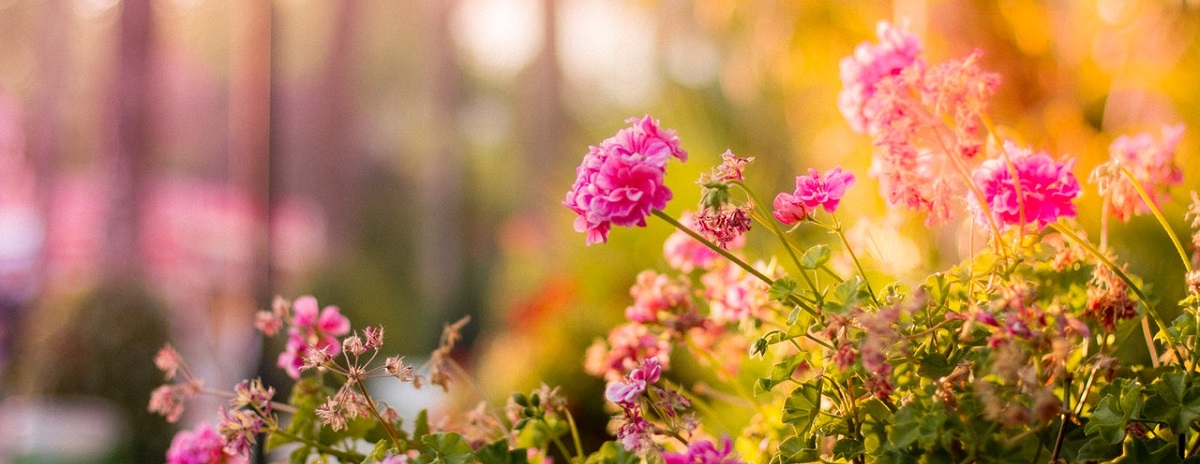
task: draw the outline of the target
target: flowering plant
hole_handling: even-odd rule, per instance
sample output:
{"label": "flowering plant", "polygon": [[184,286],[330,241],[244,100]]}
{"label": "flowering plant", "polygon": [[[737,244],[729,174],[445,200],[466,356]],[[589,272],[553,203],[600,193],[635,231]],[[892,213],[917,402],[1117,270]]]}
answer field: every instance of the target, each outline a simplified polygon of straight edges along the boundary
{"label": "flowering plant", "polygon": [[[744,176],[753,159],[725,152],[716,168],[700,177],[701,200],[695,211],[673,216],[663,211],[674,195],[664,184],[669,160],[688,160],[679,137],[650,117],[630,119],[630,125],[587,151],[564,201],[588,245],[607,242],[613,226],[644,226],[652,215],[677,228],[664,244],[666,271],[646,270],[637,275],[623,322],[591,346],[584,357],[587,372],[604,378],[615,439],[587,454],[565,398],[550,386],[512,396],[503,411],[481,407],[457,427],[437,427],[423,413],[406,429],[395,410],[372,397],[364,381],[376,377],[445,388],[460,369],[449,356],[464,320],[446,327],[441,344],[424,366],[408,365],[399,356],[377,363],[384,329],[372,326],[355,333],[336,307],[320,308],[312,297],[276,301],[271,311],[259,311],[257,325],[267,336],[287,330],[287,345],[277,364],[298,381],[286,405],[275,401],[275,391],[258,380],[241,382],[233,393],[208,392],[169,346],[154,360],[172,382],[153,392],[150,408],[175,421],[187,397],[207,392],[230,398],[219,425],[180,432],[167,462],[245,462],[261,433],[266,450],[291,446],[290,461],[512,463],[560,458],[582,463],[893,462],[1200,462],[1200,345],[1200,275],[1158,207],[1183,177],[1173,158],[1184,127],[1168,126],[1159,140],[1150,135],[1117,138],[1110,158],[1089,176],[1104,201],[1098,245],[1074,221],[1083,187],[1073,173],[1074,162],[1003,138],[985,112],[1001,78],[980,68],[980,51],[945,63],[925,63],[920,42],[903,28],[881,23],[878,44],[864,43],[840,63],[844,87],[837,104],[853,130],[871,138],[874,148],[870,172],[887,204],[923,214],[929,227],[950,227],[961,216],[987,238],[958,264],[907,284],[866,272],[860,240],[843,226],[838,207],[861,179],[845,168],[810,169],[768,204],[760,202]],[[1123,220],[1148,212],[1158,219],[1184,264],[1187,297],[1173,305],[1157,301],[1106,244],[1110,216]],[[778,238],[780,257],[750,258],[743,248],[752,227]],[[687,355],[711,371],[716,386],[675,376],[671,365]],[[832,243],[802,243],[794,232],[803,227],[828,231]],[[1193,248],[1200,246],[1200,197],[1193,193],[1190,209]],[[1144,344],[1119,343],[1131,335],[1144,334]]]}

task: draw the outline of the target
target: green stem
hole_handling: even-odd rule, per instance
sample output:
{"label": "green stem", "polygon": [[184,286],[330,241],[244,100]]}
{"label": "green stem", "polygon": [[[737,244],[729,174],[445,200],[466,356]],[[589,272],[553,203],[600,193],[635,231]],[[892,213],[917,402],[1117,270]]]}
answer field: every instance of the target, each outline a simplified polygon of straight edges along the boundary
{"label": "green stem", "polygon": [[[669,215],[660,210],[653,210],[653,214],[663,220],[692,237],[717,253],[729,261],[737,265],[769,286],[774,284],[774,280],[752,266],[706,238],[702,235],[681,223]],[[816,316],[817,314],[814,309],[794,295],[789,295],[789,300],[799,306],[810,314]]]}
{"label": "green stem", "polygon": [[1120,167],[1121,173],[1127,177],[1154,216],[1158,221],[1170,238],[1184,265],[1186,271],[1190,273],[1192,269],[1190,260],[1185,251],[1180,241],[1158,208],[1140,184],[1134,179],[1132,174],[1124,167]]}
{"label": "green stem", "polygon": [[[367,402],[370,412],[383,427],[386,433],[394,445],[398,448],[400,447],[400,440],[391,424],[381,416],[375,403],[360,380],[354,382]],[[404,440],[406,445],[410,447],[416,447],[411,441]]]}
{"label": "green stem", "polygon": [[877,307],[881,306],[861,264],[846,237],[842,229],[840,222],[836,216],[831,213],[830,215],[834,222],[833,229],[840,239],[846,251],[852,259],[870,294],[873,301]]}
{"label": "green stem", "polygon": [[756,209],[762,208],[759,213],[763,218],[761,222],[768,225],[772,232],[783,244],[785,249],[796,266],[798,271],[815,295],[820,293],[812,279],[804,272],[804,268],[787,238],[771,215],[748,187],[743,183],[738,181],[734,181],[730,183],[736,185],[744,191],[750,199]]}
{"label": "green stem", "polygon": [[[1159,326],[1161,331],[1168,337],[1168,345],[1174,354],[1177,362],[1182,364],[1184,359],[1177,350],[1176,342],[1166,329],[1168,326],[1156,307],[1151,306],[1148,299],[1141,290],[1124,271],[1091,244],[1059,223],[1051,223],[1047,225],[1077,243],[1122,279],[1133,292],[1138,296],[1139,300],[1146,309],[1148,313]],[[1145,340],[1151,352],[1155,351],[1152,346],[1154,342],[1152,338]]]}
{"label": "green stem", "polygon": [[289,433],[281,429],[275,429],[272,433],[277,434],[293,441],[303,443],[307,446],[317,449],[321,453],[333,456],[344,462],[361,462],[366,456],[357,453],[349,452],[335,449],[321,443]]}
{"label": "green stem", "polygon": [[576,423],[572,415],[568,409],[564,408],[562,409],[567,419],[577,455],[577,460],[582,463],[584,459],[584,452],[582,447],[581,440]]}

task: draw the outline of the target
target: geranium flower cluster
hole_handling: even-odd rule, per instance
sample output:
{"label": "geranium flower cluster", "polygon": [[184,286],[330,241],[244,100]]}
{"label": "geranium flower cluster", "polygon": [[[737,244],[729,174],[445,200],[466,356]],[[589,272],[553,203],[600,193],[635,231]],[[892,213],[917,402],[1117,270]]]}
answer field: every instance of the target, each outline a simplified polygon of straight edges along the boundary
{"label": "geranium flower cluster", "polygon": [[577,232],[587,232],[587,245],[606,242],[611,226],[646,226],[645,218],[654,210],[663,208],[672,197],[672,193],[663,183],[666,163],[672,156],[686,162],[687,154],[680,146],[678,138],[673,130],[662,130],[648,115],[640,119],[627,120],[631,125],[596,146],[589,147],[583,163],[578,167],[575,183],[567,194],[563,204],[579,215],[574,225]]}

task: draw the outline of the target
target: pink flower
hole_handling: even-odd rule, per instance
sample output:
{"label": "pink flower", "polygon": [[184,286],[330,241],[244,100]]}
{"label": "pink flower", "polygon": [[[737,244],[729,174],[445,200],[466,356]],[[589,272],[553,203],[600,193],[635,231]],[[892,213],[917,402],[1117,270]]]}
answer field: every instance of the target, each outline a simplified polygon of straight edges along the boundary
{"label": "pink flower", "polygon": [[637,277],[637,283],[631,288],[630,293],[634,300],[634,304],[626,308],[625,315],[631,321],[647,323],[652,322],[658,322],[658,312],[686,312],[690,310],[692,305],[690,291],[686,281],[675,281],[666,276],[651,270],[644,270]]}
{"label": "pink flower", "polygon": [[[1082,192],[1079,183],[1071,171],[1073,163],[1070,159],[1062,164],[1055,163],[1049,155],[1043,152],[1036,153],[1018,147],[1011,142],[1006,142],[1004,148],[1018,176],[1023,197],[1019,199],[1008,167],[1003,159],[986,160],[975,172],[972,177],[984,195],[993,216],[1002,229],[1021,224],[1022,210],[1025,223],[1036,223],[1039,229],[1061,217],[1074,217],[1076,213],[1075,205],[1071,202]],[[971,209],[975,211],[979,224],[987,224],[987,219],[974,196],[968,198]]]}
{"label": "pink flower", "polygon": [[668,364],[672,345],[657,335],[650,332],[646,326],[640,323],[630,322],[611,329],[606,341],[597,340],[586,352],[585,370],[590,374],[604,377],[609,380],[618,380],[627,372],[631,371],[647,358],[655,358],[664,367]]}
{"label": "pink flower", "polygon": [[1126,169],[1143,188],[1151,199],[1157,205],[1170,199],[1168,187],[1182,183],[1182,171],[1174,162],[1175,150],[1182,137],[1185,128],[1183,124],[1163,127],[1161,143],[1155,141],[1150,134],[1145,133],[1132,137],[1123,136],[1116,139],[1110,146],[1111,159],[1097,167],[1092,173],[1090,180],[1098,184],[1100,195],[1108,197],[1110,210],[1119,220],[1126,221],[1134,215],[1149,212],[1148,208],[1130,180],[1120,172],[1120,168]]}
{"label": "pink flower", "polygon": [[840,200],[848,188],[854,185],[856,179],[852,173],[842,171],[840,166],[827,171],[824,180],[818,171],[810,168],[809,175],[796,176],[796,189],[792,196],[794,200],[802,203],[811,210],[815,210],[817,206],[823,207],[827,213],[831,213],[835,211]]}
{"label": "pink flower", "polygon": [[224,453],[225,444],[221,436],[208,423],[201,423],[192,431],[184,430],[176,434],[166,455],[167,464],[241,464],[249,462],[244,456],[232,456]]}
{"label": "pink flower", "polygon": [[857,46],[853,55],[843,58],[840,64],[841,78],[843,82],[843,89],[838,96],[838,106],[854,131],[860,133],[867,132],[869,127],[868,104],[875,92],[875,84],[885,77],[897,74],[902,70],[918,60],[922,45],[914,35],[908,33],[904,23],[898,28],[882,20],[877,27],[877,34],[881,42],[877,46],[865,41]]}
{"label": "pink flower", "polygon": [[318,313],[319,305],[314,297],[306,295],[298,298],[293,304],[293,325],[300,327],[307,327],[331,339],[335,336],[344,335],[350,331],[350,322],[345,316],[341,315],[338,306],[327,306]]}
{"label": "pink flower", "polygon": [[661,365],[656,358],[649,358],[644,361],[642,366],[633,370],[625,381],[611,381],[606,388],[605,395],[606,399],[624,408],[630,408],[636,406],[636,399],[641,396],[649,384],[653,384],[659,380],[662,369]]}
{"label": "pink flower", "polygon": [[787,225],[794,224],[805,219],[809,213],[809,208],[791,194],[785,193],[779,193],[775,198],[773,202],[773,217]]}
{"label": "pink flower", "polygon": [[[720,255],[702,243],[681,230],[677,230],[664,242],[664,256],[670,266],[684,273],[689,273],[697,269],[706,270],[710,269],[721,259]],[[739,235],[725,243],[725,249],[737,249],[743,247],[745,243],[745,235]],[[679,221],[693,230],[697,230],[693,215],[688,212],[684,212]]]}
{"label": "pink flower", "polygon": [[687,155],[674,131],[660,129],[648,115],[640,119],[630,119],[631,126],[621,130],[614,136],[589,149],[577,171],[577,177],[563,204],[579,215],[574,223],[575,231],[587,233],[586,244],[606,242],[608,233],[613,224],[626,227],[645,226],[645,218],[654,210],[662,210],[673,195],[663,182],[666,162],[672,156],[686,162]]}
{"label": "pink flower", "polygon": [[[726,264],[716,268],[701,276],[701,282],[704,287],[704,296],[708,299],[710,310],[710,318],[717,324],[742,321],[757,314],[759,309],[764,308],[770,303],[766,284],[739,267],[731,264]],[[763,270],[768,275],[775,271]]]}
{"label": "pink flower", "polygon": [[666,464],[733,464],[742,462],[735,456],[730,456],[733,451],[733,444],[728,436],[722,436],[720,449],[711,441],[706,439],[690,443],[686,451],[682,453],[664,452],[662,456]]}
{"label": "pink flower", "polygon": [[305,295],[299,298],[293,304],[292,327],[288,329],[288,339],[285,350],[278,358],[277,365],[285,369],[291,378],[298,379],[305,362],[305,357],[309,355],[310,348],[323,350],[330,355],[339,353],[341,346],[336,337],[350,332],[350,324],[349,319],[342,315],[336,306],[328,306],[318,312],[319,305],[314,297]]}

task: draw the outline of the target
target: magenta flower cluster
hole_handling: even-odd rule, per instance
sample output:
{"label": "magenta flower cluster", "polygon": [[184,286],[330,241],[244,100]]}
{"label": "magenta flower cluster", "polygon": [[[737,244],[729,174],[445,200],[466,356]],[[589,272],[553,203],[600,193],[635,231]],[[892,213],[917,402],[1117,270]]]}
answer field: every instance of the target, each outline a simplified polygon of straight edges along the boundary
{"label": "magenta flower cluster", "polygon": [[776,219],[785,224],[793,224],[804,219],[818,207],[822,207],[827,213],[833,213],[847,190],[855,184],[855,177],[851,172],[843,171],[840,166],[828,171],[823,175],[815,169],[809,169],[809,175],[796,176],[796,188],[792,194],[781,193],[776,196],[773,203],[774,210],[773,215]]}
{"label": "magenta flower cluster", "polygon": [[710,440],[700,440],[689,444],[686,451],[678,453],[672,452],[666,452],[662,454],[665,464],[739,464],[743,463],[733,453],[733,443],[729,437],[722,435],[720,448]]}
{"label": "magenta flower cluster", "polygon": [[[1018,147],[1013,142],[1007,142],[1004,148],[1019,181],[1014,183],[1008,166],[1003,159],[986,160],[975,172],[972,177],[983,193],[992,215],[1000,227],[1006,228],[1024,223],[1037,225],[1039,229],[1061,217],[1075,217],[1076,209],[1073,201],[1081,192],[1080,185],[1071,170],[1073,162],[1056,163],[1048,154]],[[971,196],[969,200],[970,208],[976,212],[977,221],[982,225],[987,224],[987,218],[975,197]],[[1019,182],[1021,191],[1019,196],[1016,188]]]}
{"label": "magenta flower cluster", "polygon": [[166,454],[166,464],[244,464],[249,462],[247,458],[241,455],[233,455],[224,453],[225,443],[221,435],[207,423],[202,423],[192,430],[185,430],[176,434]]}
{"label": "magenta flower cluster", "polygon": [[686,162],[687,153],[680,147],[680,141],[673,130],[659,128],[657,122],[647,116],[628,120],[632,125],[620,131],[597,146],[590,147],[577,171],[577,177],[563,204],[579,215],[574,224],[576,232],[586,232],[586,244],[605,243],[612,225],[629,227],[646,225],[645,218],[655,210],[663,209],[673,194],[664,184],[665,166],[669,158],[674,157]]}

